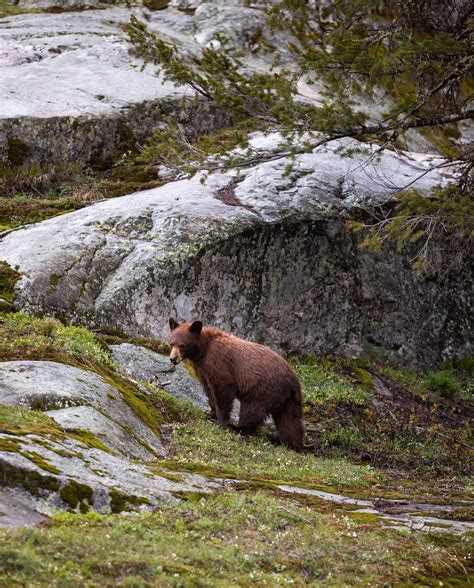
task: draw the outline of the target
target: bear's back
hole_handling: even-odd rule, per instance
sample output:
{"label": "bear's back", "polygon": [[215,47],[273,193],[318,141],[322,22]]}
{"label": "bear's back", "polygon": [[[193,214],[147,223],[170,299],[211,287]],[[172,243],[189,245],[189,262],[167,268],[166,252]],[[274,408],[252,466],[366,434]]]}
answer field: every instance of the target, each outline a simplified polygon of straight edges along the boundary
{"label": "bear's back", "polygon": [[209,329],[207,334],[209,343],[208,351],[210,363],[215,361],[221,364],[225,364],[227,368],[233,375],[239,388],[258,387],[264,383],[268,384],[285,381],[290,388],[299,388],[299,383],[296,375],[283,357],[268,347],[236,337],[236,336],[213,329]]}

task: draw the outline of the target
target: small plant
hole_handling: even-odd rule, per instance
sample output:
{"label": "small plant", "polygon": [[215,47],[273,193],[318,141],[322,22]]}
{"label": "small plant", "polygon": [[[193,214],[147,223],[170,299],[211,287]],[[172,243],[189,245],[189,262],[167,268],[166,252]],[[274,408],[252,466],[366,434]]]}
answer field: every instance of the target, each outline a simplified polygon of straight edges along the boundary
{"label": "small plant", "polygon": [[428,374],[426,378],[427,383],[430,389],[445,398],[450,399],[454,398],[461,389],[461,385],[451,370],[443,370],[434,373]]}

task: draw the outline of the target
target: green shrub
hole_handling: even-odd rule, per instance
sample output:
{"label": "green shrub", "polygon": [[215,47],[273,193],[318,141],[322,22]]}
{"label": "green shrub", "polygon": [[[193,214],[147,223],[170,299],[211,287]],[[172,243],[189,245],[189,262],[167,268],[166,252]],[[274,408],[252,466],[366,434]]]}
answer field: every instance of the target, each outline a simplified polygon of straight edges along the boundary
{"label": "green shrub", "polygon": [[452,398],[461,390],[461,385],[451,370],[443,370],[434,373],[428,374],[426,378],[428,385],[432,391],[437,393],[446,398]]}

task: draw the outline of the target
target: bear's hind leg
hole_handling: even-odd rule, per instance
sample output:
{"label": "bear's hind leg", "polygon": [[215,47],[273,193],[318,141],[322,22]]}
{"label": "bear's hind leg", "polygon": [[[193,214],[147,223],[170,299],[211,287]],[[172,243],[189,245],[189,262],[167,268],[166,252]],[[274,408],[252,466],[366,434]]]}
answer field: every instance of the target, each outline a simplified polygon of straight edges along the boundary
{"label": "bear's hind leg", "polygon": [[241,401],[239,421],[238,426],[234,427],[236,431],[240,432],[243,435],[252,435],[256,433],[265,420],[266,412],[259,403],[256,403]]}
{"label": "bear's hind leg", "polygon": [[281,443],[297,451],[302,451],[304,443],[304,429],[302,417],[301,405],[295,399],[291,398],[285,404],[281,411],[272,415],[277,429],[279,439]]}

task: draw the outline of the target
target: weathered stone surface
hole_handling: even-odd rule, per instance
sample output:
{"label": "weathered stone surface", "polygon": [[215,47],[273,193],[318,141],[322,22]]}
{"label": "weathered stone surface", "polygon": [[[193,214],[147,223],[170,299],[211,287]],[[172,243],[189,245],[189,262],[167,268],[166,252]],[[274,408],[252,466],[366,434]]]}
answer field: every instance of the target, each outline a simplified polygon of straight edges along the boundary
{"label": "weathered stone surface", "polygon": [[[148,460],[154,457],[150,450],[148,449],[134,437],[133,430],[128,426],[125,428],[98,410],[89,406],[78,406],[67,408],[44,412],[52,418],[66,430],[74,431],[78,429],[90,431],[102,442],[116,453],[125,457],[142,460]],[[148,436],[152,438],[150,434]]]}
{"label": "weathered stone surface", "polygon": [[117,345],[111,345],[112,359],[117,362],[121,370],[135,380],[141,380],[149,382],[163,388],[177,398],[187,400],[204,410],[208,409],[209,405],[200,385],[189,373],[184,365],[173,366],[168,357],[136,345],[124,343]]}
{"label": "weathered stone surface", "polygon": [[113,160],[136,143],[142,144],[155,128],[161,128],[170,116],[195,133],[221,126],[227,117],[205,102],[192,100],[189,91],[177,88],[155,74],[154,68],[141,69],[141,63],[130,56],[128,42],[123,28],[133,11],[123,8],[111,8],[106,10],[49,14],[26,14],[0,20],[0,97],[2,105],[0,116],[0,161],[47,163],[72,162],[81,165],[102,163]]}
{"label": "weathered stone surface", "polygon": [[49,515],[60,509],[80,511],[92,509],[101,513],[115,512],[119,510],[151,510],[160,502],[174,500],[173,493],[191,491],[210,492],[220,487],[221,483],[209,481],[199,475],[191,474],[154,471],[142,463],[130,461],[122,457],[97,449],[89,447],[74,439],[53,440],[41,438],[35,435],[15,436],[0,434],[0,440],[12,440],[20,446],[18,451],[0,451],[0,477],[4,491],[18,500],[28,509],[44,515]]}
{"label": "weathered stone surface", "polygon": [[[291,41],[287,32],[269,32],[261,3],[191,0],[154,4],[167,9],[151,11],[144,8],[142,0],[133,0],[117,3],[110,0],[20,0],[19,8],[54,11],[50,13],[26,14],[0,19],[0,100],[2,104],[0,115],[0,161],[40,163],[72,162],[82,165],[109,164],[134,145],[143,144],[156,128],[163,128],[169,116],[180,122],[188,132],[208,132],[229,123],[229,117],[203,100],[191,100],[192,92],[163,81],[152,66],[142,69],[142,62],[131,57],[128,40],[123,28],[133,14],[146,21],[152,31],[194,53],[205,47],[219,43],[218,37],[223,34],[235,46],[244,52],[243,67],[252,71],[268,71],[272,59],[261,50],[262,39],[270,37],[275,46],[283,48]],[[298,85],[299,100],[320,102],[323,98],[320,83],[310,84],[303,77]],[[378,100],[358,98],[358,106],[373,120],[380,120],[381,102],[386,104],[388,99]],[[406,136],[411,149],[433,151],[437,148],[414,130]],[[280,62],[286,67],[292,67],[294,57],[284,51]]]}
{"label": "weathered stone surface", "polygon": [[65,11],[72,10],[87,10],[97,8],[109,8],[112,6],[140,6],[144,3],[140,0],[57,0],[14,0],[10,2],[15,4],[20,8],[24,10],[44,10],[48,11],[53,10],[61,10]]}
{"label": "weathered stone surface", "polygon": [[[117,389],[104,381],[94,373],[58,363],[45,361],[11,361],[0,363],[0,402],[47,411],[50,416],[66,428],[81,428],[96,433],[101,440],[122,455],[134,458],[149,459],[156,455],[165,455],[160,441],[156,436],[134,413],[120,395]],[[78,415],[76,424],[74,424],[73,415]]]}
{"label": "weathered stone surface", "polygon": [[47,520],[47,517],[28,506],[13,496],[6,490],[0,490],[0,527],[8,527],[31,526],[41,523]]}
{"label": "weathered stone surface", "polygon": [[[119,391],[91,372],[52,362],[17,361],[0,363],[0,402],[30,408],[42,409],[62,426],[63,431],[53,436],[32,434],[20,435],[0,434],[0,526],[32,525],[42,521],[59,508],[83,512],[90,509],[104,513],[125,510],[151,510],[161,501],[172,501],[176,492],[210,492],[222,486],[221,482],[210,481],[199,475],[169,472],[156,468],[150,460],[164,454],[160,441],[148,427],[142,423],[120,396]],[[98,447],[93,437],[80,435],[78,429],[94,435],[107,450]]]}
{"label": "weathered stone surface", "polygon": [[[7,235],[0,244],[0,258],[19,268],[25,277],[18,283],[17,306],[34,313],[48,313],[96,326],[108,324],[135,335],[167,338],[167,317],[174,314],[180,319],[201,318],[205,322],[283,350],[304,353],[358,355],[366,341],[388,349],[411,364],[425,367],[457,354],[469,353],[471,277],[468,268],[441,286],[431,279],[415,277],[410,267],[410,254],[400,255],[388,246],[380,255],[357,249],[358,238],[346,226],[344,220],[389,200],[397,190],[409,185],[426,192],[434,185],[447,181],[450,170],[430,169],[437,160],[417,154],[398,155],[387,151],[378,154],[378,161],[369,155],[379,148],[352,141],[339,141],[297,158],[293,172],[287,177],[285,158],[244,170],[240,178],[233,173],[212,175],[204,185],[198,177],[104,202]],[[254,137],[254,146],[268,149],[276,139]],[[351,157],[343,156],[346,149],[351,147]]]}

